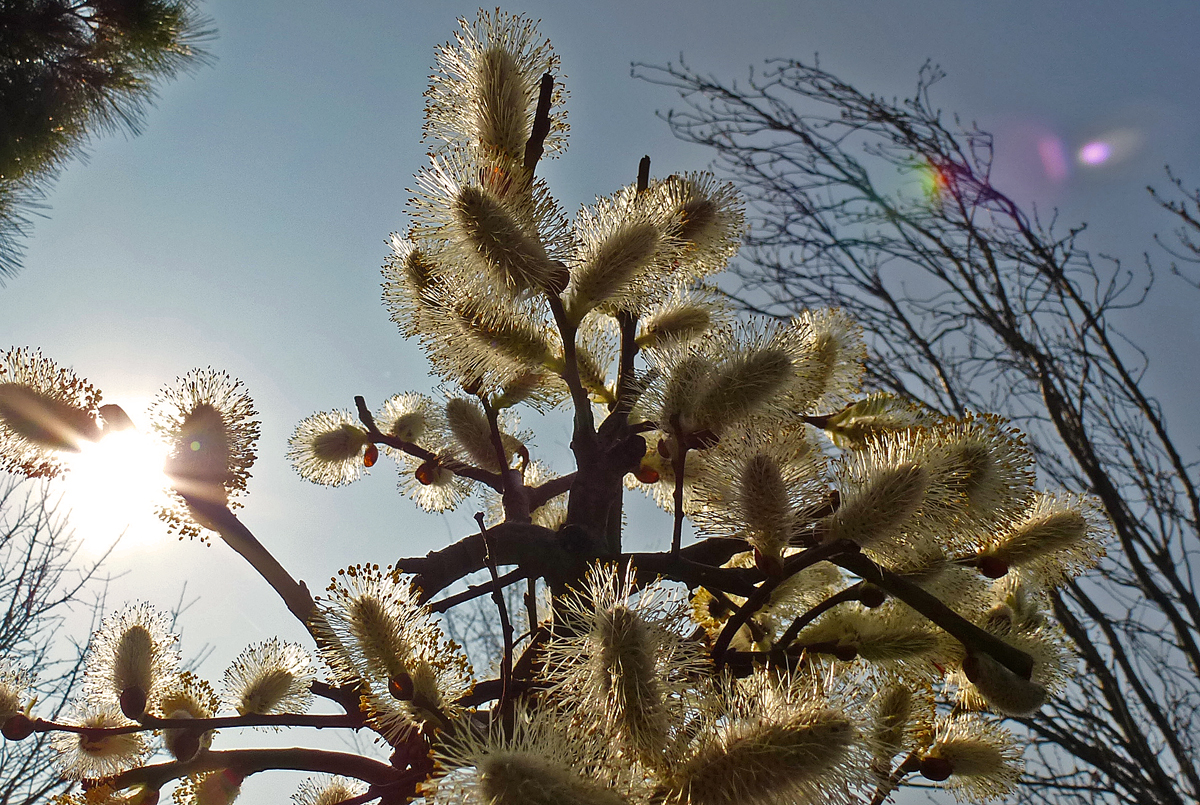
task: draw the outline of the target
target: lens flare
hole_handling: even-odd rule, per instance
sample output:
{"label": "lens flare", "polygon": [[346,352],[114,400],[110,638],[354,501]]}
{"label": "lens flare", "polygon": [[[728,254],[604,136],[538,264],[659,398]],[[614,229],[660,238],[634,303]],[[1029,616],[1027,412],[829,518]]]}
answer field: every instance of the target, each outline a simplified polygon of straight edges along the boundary
{"label": "lens flare", "polygon": [[1088,143],[1080,148],[1078,156],[1081,162],[1088,165],[1100,165],[1108,161],[1112,155],[1112,149],[1110,144],[1101,140],[1097,140]]}
{"label": "lens flare", "polygon": [[1040,138],[1038,142],[1038,152],[1046,176],[1054,182],[1062,182],[1068,177],[1069,171],[1068,160],[1063,142],[1060,138],[1051,135]]}
{"label": "lens flare", "polygon": [[937,166],[928,161],[922,161],[916,170],[922,192],[928,199],[933,200],[945,193],[949,187],[950,183],[949,179],[945,172]]}
{"label": "lens flare", "polygon": [[1115,164],[1125,160],[1136,154],[1143,142],[1144,136],[1141,131],[1131,128],[1121,128],[1108,131],[1084,144],[1077,153],[1078,160],[1081,164],[1093,167]]}

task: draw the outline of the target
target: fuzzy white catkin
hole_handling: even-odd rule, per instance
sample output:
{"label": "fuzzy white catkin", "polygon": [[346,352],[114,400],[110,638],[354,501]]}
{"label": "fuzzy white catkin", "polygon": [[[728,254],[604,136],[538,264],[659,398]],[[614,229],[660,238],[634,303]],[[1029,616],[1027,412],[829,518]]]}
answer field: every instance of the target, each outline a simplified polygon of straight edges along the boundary
{"label": "fuzzy white catkin", "polygon": [[755,805],[786,801],[809,801],[817,793],[837,786],[842,775],[827,773],[842,765],[858,737],[857,730],[845,715],[831,708],[799,711],[788,721],[759,723],[732,727],[724,739],[698,755],[673,782],[674,793],[666,801],[699,805]]}
{"label": "fuzzy white catkin", "polygon": [[1,383],[0,388],[0,426],[8,429],[18,436],[37,446],[53,450],[76,451],[81,439],[98,437],[98,430],[92,415],[87,411],[17,383]]}
{"label": "fuzzy white catkin", "polygon": [[986,554],[1002,560],[1011,566],[1019,566],[1041,557],[1070,549],[1084,540],[1088,530],[1088,522],[1081,512],[1067,510],[1055,512],[1014,529],[1004,540]]}
{"label": "fuzzy white catkin", "polygon": [[487,265],[510,290],[521,293],[552,288],[556,271],[538,239],[529,234],[498,198],[480,187],[466,185],[461,187],[453,202],[452,214],[458,237],[473,248]]}
{"label": "fuzzy white catkin", "polygon": [[906,731],[912,715],[912,693],[908,687],[903,685],[892,685],[885,689],[878,698],[870,737],[873,752],[880,758],[889,760],[903,749]]}
{"label": "fuzzy white catkin", "polygon": [[490,427],[483,411],[473,402],[459,398],[453,398],[447,401],[445,412],[447,423],[455,439],[473,462],[486,469],[495,470],[500,469],[495,449],[491,439]]}
{"label": "fuzzy white catkin", "polygon": [[794,364],[786,349],[768,347],[749,352],[726,362],[703,390],[695,404],[694,415],[697,425],[717,432],[758,410],[783,388],[792,377]]}
{"label": "fuzzy white catkin", "polygon": [[572,274],[572,312],[578,317],[584,311],[604,302],[624,287],[636,273],[653,258],[662,240],[661,233],[653,224],[643,221],[620,226],[610,233],[607,238],[596,246],[589,259]]}
{"label": "fuzzy white catkin", "polygon": [[737,505],[744,520],[750,527],[749,539],[762,554],[781,561],[783,550],[786,546],[794,518],[788,494],[780,468],[771,456],[760,453],[750,457],[743,466],[737,487]]}
{"label": "fuzzy white catkin", "polygon": [[530,753],[518,752],[498,752],[485,756],[478,766],[479,788],[483,801],[489,805],[601,805],[624,805],[624,800],[614,792],[602,787],[593,780],[583,776],[563,764]]}
{"label": "fuzzy white catkin", "polygon": [[1016,717],[1030,716],[1036,712],[1046,700],[1048,690],[1042,685],[1018,676],[988,654],[980,652],[968,657],[963,665],[968,677],[993,711],[1001,714]]}
{"label": "fuzzy white catkin", "polygon": [[899,466],[881,470],[868,480],[857,493],[844,499],[842,505],[830,520],[828,539],[846,539],[865,547],[883,540],[905,524],[922,506],[929,483],[929,474],[924,468],[912,463],[906,463]]}

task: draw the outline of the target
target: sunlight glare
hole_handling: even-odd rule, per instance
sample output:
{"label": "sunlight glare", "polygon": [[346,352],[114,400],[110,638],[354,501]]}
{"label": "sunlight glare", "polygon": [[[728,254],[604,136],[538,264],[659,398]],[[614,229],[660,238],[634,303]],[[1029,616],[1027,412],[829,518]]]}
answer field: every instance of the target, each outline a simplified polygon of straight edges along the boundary
{"label": "sunlight glare", "polygon": [[163,471],[167,448],[149,435],[131,429],[109,434],[97,442],[85,444],[81,451],[70,459],[64,487],[64,501],[71,510],[70,523],[85,544],[92,543],[102,550],[123,534],[118,548],[144,548],[161,539],[165,531],[154,513],[156,506],[166,502],[168,481]]}

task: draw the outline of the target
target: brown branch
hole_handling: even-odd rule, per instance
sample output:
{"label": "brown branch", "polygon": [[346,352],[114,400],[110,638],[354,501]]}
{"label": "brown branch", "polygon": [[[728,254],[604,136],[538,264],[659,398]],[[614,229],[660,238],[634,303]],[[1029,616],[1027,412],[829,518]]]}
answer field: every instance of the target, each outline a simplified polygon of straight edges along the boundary
{"label": "brown branch", "polygon": [[553,498],[570,491],[577,476],[575,471],[566,475],[550,479],[539,486],[528,488],[530,512],[536,510]]}
{"label": "brown branch", "polygon": [[961,642],[969,650],[981,651],[989,655],[1021,678],[1030,679],[1034,663],[1030,656],[967,620],[950,608],[939,599],[914,583],[893,572],[883,568],[861,553],[845,553],[833,557],[829,560],[854,573],[863,579],[879,587],[897,599],[902,601]]}
{"label": "brown branch", "polygon": [[799,572],[821,561],[831,560],[844,555],[854,555],[859,549],[857,545],[844,540],[840,540],[805,550],[788,558],[784,563],[782,573],[778,576],[764,581],[727,621],[713,647],[712,654],[718,672],[724,662],[725,655],[734,636],[741,627],[746,624],[752,615],[762,607],[779,584]]}
{"label": "brown branch", "polygon": [[549,116],[553,93],[554,77],[548,72],[541,77],[539,89],[539,96],[530,137],[526,145],[523,165],[531,181],[537,164],[544,152],[544,142],[551,129],[551,122]]}
{"label": "brown branch", "polygon": [[429,604],[429,609],[433,612],[443,613],[456,606],[479,597],[490,594],[496,589],[505,587],[527,576],[526,572],[521,567],[507,573],[495,580],[490,580],[478,585],[471,585],[465,591],[452,595]]}
{"label": "brown branch", "polygon": [[503,683],[499,706],[504,710],[511,700],[512,663],[513,649],[513,630],[496,567],[495,557],[488,539],[488,530],[485,525],[482,512],[475,514],[475,519],[480,529],[479,535],[485,547],[485,560],[492,582],[491,594],[499,615],[503,642],[503,653],[501,657],[501,678]]}
{"label": "brown branch", "polygon": [[574,426],[571,446],[576,455],[580,469],[594,465],[596,450],[596,433],[589,395],[582,383],[578,368],[576,342],[577,328],[565,310],[562,299],[557,294],[549,293],[547,298],[563,343],[563,366],[561,375],[570,392],[574,409]]}
{"label": "brown branch", "polygon": [[[500,474],[502,489],[502,503],[505,521],[513,522],[530,522],[531,507],[528,491],[523,478],[523,469],[510,469],[499,425],[497,412],[485,395],[478,395],[489,425],[489,434],[498,465],[503,468]],[[528,462],[528,453],[522,446],[521,453],[526,463]]]}
{"label": "brown branch", "polygon": [[[659,576],[686,584],[691,590],[699,587],[746,597],[753,595],[756,589],[755,584],[763,578],[762,573],[752,568],[724,568],[694,561],[687,556],[686,549],[676,556],[668,552],[622,554],[621,559],[622,563],[632,564],[639,576],[650,575]],[[744,551],[746,545],[745,541],[737,540]]]}
{"label": "brown branch", "polygon": [[[543,527],[527,523],[501,523],[489,529],[489,542],[494,552],[496,566],[517,565],[528,575],[557,580],[579,572],[582,560],[563,549],[556,533]],[[472,534],[451,545],[422,557],[401,558],[395,563],[398,572],[415,574],[414,583],[422,590],[421,597],[425,602],[448,586],[470,574],[486,568],[487,549],[480,534]]]}
{"label": "brown branch", "polygon": [[684,515],[684,491],[688,446],[683,438],[676,436],[671,440],[671,458],[675,482],[673,492],[673,525],[671,547],[671,556],[678,556],[681,548],[682,530]]}
{"label": "brown branch", "polygon": [[864,584],[861,582],[844,589],[827,598],[801,615],[795,618],[787,630],[776,643],[774,648],[779,651],[786,651],[788,646],[798,636],[802,629],[822,614],[840,604],[859,600]]}
{"label": "brown branch", "polygon": [[244,749],[202,752],[193,760],[186,762],[170,762],[131,769],[106,780],[115,791],[141,784],[157,789],[171,780],[194,774],[211,771],[229,770],[245,776],[268,770],[290,770],[318,772],[352,777],[376,785],[395,785],[405,782],[408,776],[391,766],[361,755],[306,748],[278,748],[274,749]]}
{"label": "brown branch", "polygon": [[919,770],[920,766],[920,757],[914,752],[907,756],[903,762],[880,784],[871,800],[870,805],[882,805],[890,795],[902,782],[907,775]]}
{"label": "brown branch", "polygon": [[432,462],[458,476],[477,481],[498,492],[504,491],[501,475],[466,463],[458,459],[445,457],[414,444],[380,431],[362,396],[355,396],[354,400],[360,419],[367,429],[369,438],[373,443],[387,445],[427,462]]}
{"label": "brown branch", "polygon": [[349,687],[333,686],[318,680],[314,680],[309,687],[314,695],[336,702],[349,714],[359,713],[360,696],[357,690]]}
{"label": "brown branch", "polygon": [[98,738],[108,735],[119,735],[165,729],[194,729],[202,732],[219,729],[261,727],[297,727],[359,729],[365,725],[365,719],[357,713],[348,715],[278,714],[217,717],[211,718],[160,718],[145,714],[138,723],[109,727],[90,727],[73,724],[63,724],[39,718],[30,722],[34,732],[64,732]]}
{"label": "brown branch", "polygon": [[278,594],[295,617],[308,629],[310,620],[316,608],[313,600],[304,582],[297,582],[225,505],[195,497],[191,497],[181,492],[182,497],[204,526],[218,533],[227,544],[246,559],[250,564]]}

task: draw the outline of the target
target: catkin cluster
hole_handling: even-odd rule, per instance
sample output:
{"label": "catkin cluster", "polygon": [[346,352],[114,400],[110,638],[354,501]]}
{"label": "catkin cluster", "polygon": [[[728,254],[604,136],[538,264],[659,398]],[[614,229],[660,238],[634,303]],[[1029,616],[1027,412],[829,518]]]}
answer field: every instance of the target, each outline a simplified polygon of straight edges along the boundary
{"label": "catkin cluster", "polygon": [[[157,750],[176,758],[179,803],[233,802],[250,760],[215,767],[214,728],[333,725],[306,715],[316,692],[346,709],[337,726],[371,730],[390,748],[388,763],[344,766],[361,774],[308,779],[294,798],[301,805],[420,796],[439,803],[511,804],[754,805],[880,801],[912,773],[943,784],[966,802],[1008,794],[1020,774],[1021,745],[1000,719],[1031,714],[1066,681],[1072,658],[1047,606],[1052,589],[1096,563],[1107,528],[1090,500],[1036,488],[1032,455],[1021,432],[985,412],[951,419],[862,388],[865,347],[858,325],[838,310],[810,311],[788,321],[736,320],[709,284],[739,247],[745,213],[732,187],[703,172],[653,177],[644,159],[636,180],[567,216],[537,173],[539,158],[564,152],[567,132],[559,58],[529,19],[484,11],[437,51],[424,128],[433,150],[416,178],[407,231],[392,235],[382,300],[404,336],[419,340],[442,386],[436,394],[398,393],[381,404],[315,413],[295,427],[286,455],[302,478],[333,487],[361,480],[385,457],[399,470],[399,490],[429,512],[477,504],[479,531],[444,551],[389,566],[351,564],[308,609],[288,599],[314,638],[316,654],[274,638],[247,648],[224,673],[223,694],[182,669],[167,617],[139,604],[109,616],[91,642],[77,708],[56,736],[63,776],[88,782],[88,802],[152,802],[159,790],[136,770]],[[152,418],[166,448],[170,490],[159,511],[179,534],[237,537],[222,517],[246,488],[259,426],[241,384],[214,370],[196,370],[160,394]],[[121,409],[99,405],[99,391],[36,353],[14,348],[0,359],[0,459],[5,469],[50,476],[121,423]],[[493,679],[477,677],[437,614],[475,596],[496,591],[499,657]],[[659,554],[622,552],[622,500],[626,489],[646,492],[665,510]],[[536,450],[516,411],[569,410],[575,465],[557,471]],[[31,717],[28,673],[0,668],[0,716],[12,741],[49,727]],[[528,582],[524,614],[507,610],[497,588]],[[486,568],[491,580],[430,603],[444,588]],[[331,769],[337,759],[288,756],[289,768]]]}

